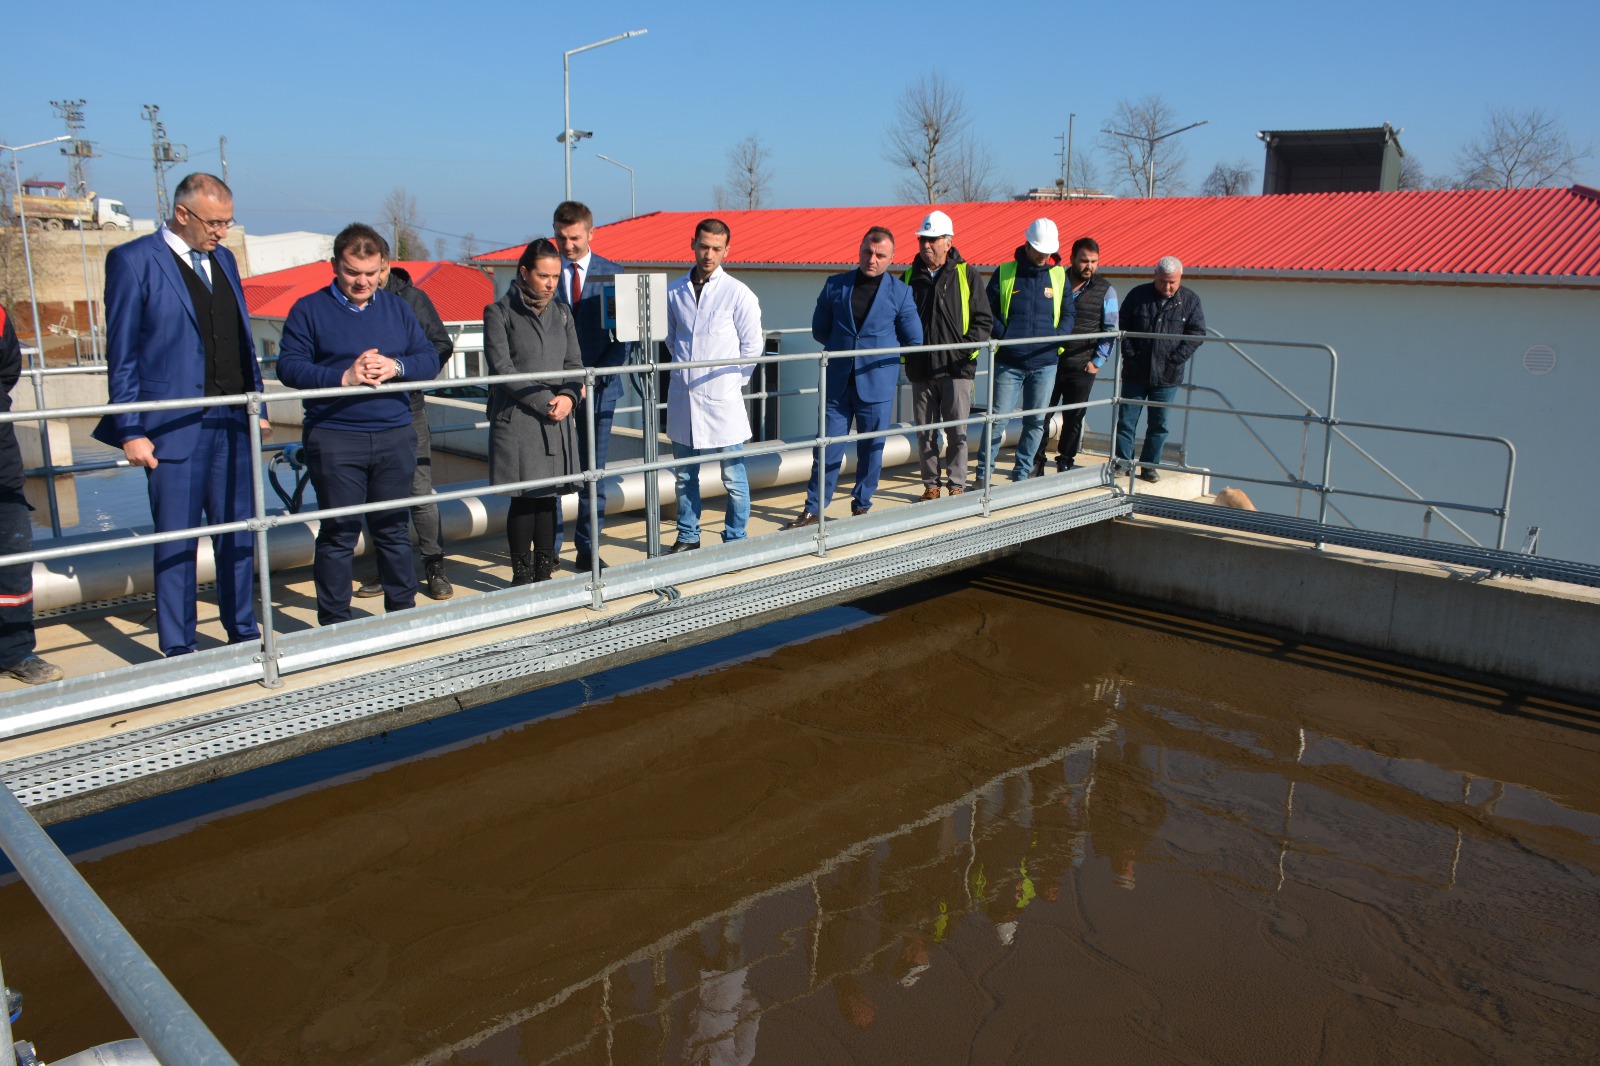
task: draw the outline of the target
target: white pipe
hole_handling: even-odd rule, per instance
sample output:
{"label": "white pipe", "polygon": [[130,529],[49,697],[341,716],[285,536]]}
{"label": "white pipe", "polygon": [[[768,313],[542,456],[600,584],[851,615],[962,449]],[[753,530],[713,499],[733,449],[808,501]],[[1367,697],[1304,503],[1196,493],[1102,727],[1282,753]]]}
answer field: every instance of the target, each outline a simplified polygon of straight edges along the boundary
{"label": "white pipe", "polygon": [[[34,608],[38,613],[92,602],[153,593],[152,548],[142,544],[89,555],[41,562],[34,564]],[[441,538],[447,545],[504,533],[508,499],[486,486],[481,497],[440,502]],[[812,449],[747,457],[746,469],[752,491],[805,483],[810,476]],[[268,532],[269,554],[274,574],[312,564],[316,524],[296,523],[273,528]],[[644,509],[645,474],[623,469],[607,478],[607,517]],[[886,437],[882,463],[887,470],[915,461],[914,431]],[[700,467],[702,498],[715,498],[725,494],[716,460],[708,461]],[[209,540],[202,540],[197,551],[197,580],[202,583],[215,581],[215,564]],[[568,494],[562,500],[564,521],[576,522],[581,494]],[[656,471],[663,500],[673,498],[674,471]],[[855,447],[846,444],[843,473],[855,470]],[[1014,445],[1019,426],[1015,419],[1005,441]],[[971,441],[982,440],[980,423],[969,430]],[[356,550],[358,554],[368,551],[364,535]]]}

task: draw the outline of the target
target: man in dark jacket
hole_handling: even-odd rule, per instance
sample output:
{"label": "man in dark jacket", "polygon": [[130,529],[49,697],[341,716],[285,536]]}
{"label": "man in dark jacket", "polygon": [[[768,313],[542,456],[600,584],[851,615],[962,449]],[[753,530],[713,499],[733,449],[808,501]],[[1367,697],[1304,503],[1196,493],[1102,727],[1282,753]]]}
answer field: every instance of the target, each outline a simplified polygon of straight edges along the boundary
{"label": "man in dark jacket", "polygon": [[[414,284],[406,269],[389,264],[383,275],[381,288],[398,296],[410,306],[430,343],[438,354],[441,369],[453,355],[453,341],[430,297]],[[411,507],[411,517],[424,567],[424,576],[419,589],[433,600],[449,599],[454,589],[443,574],[444,555],[437,504],[429,503]],[[431,436],[426,413],[425,394],[419,390],[409,393],[413,427],[417,434],[417,463],[412,482],[412,496],[432,495],[433,490],[431,467]],[[374,564],[373,576],[355,592],[358,597],[376,597],[384,593]]]}
{"label": "man in dark jacket", "polygon": [[[1117,330],[1119,318],[1117,292],[1098,272],[1099,246],[1091,237],[1082,237],[1073,243],[1067,279],[1075,313],[1072,335],[1078,336]],[[1064,345],[1049,406],[1082,404],[1088,400],[1098,373],[1111,353],[1113,338],[1108,337],[1097,340],[1073,340]],[[1072,469],[1081,443],[1085,409],[1063,411],[1055,469],[1060,472]],[[1048,439],[1042,439],[1033,472],[1036,477],[1044,472]]]}
{"label": "man in dark jacket", "polygon": [[[1165,334],[1154,338],[1125,336],[1122,342],[1122,398],[1159,404],[1172,403],[1185,374],[1185,366],[1206,333],[1200,298],[1190,289],[1181,287],[1183,264],[1174,256],[1165,256],[1156,265],[1153,282],[1133,288],[1120,312],[1120,327],[1128,333]],[[1160,481],[1158,466],[1168,431],[1168,408],[1150,406],[1146,433],[1140,455],[1140,479],[1151,482]],[[1124,467],[1132,460],[1134,439],[1142,404],[1123,404],[1118,407],[1114,458]]]}
{"label": "man in dark jacket", "polygon": [[[1073,330],[1074,308],[1066,293],[1066,269],[1058,264],[1059,238],[1054,221],[1043,217],[1030,224],[1023,244],[1017,248],[1014,260],[1000,265],[988,284],[987,295],[995,316],[993,335],[996,339],[1047,338],[1035,343],[1006,346],[997,350],[994,362],[994,413],[1003,414],[1021,409],[1031,411],[1048,407],[1062,343],[1056,338]],[[1011,481],[1027,479],[1043,438],[1048,418],[1043,414],[1025,414]],[[1008,423],[1002,421],[994,421],[980,451],[980,475],[988,481]]]}
{"label": "man in dark jacket", "polygon": [[[982,275],[953,246],[953,223],[946,213],[935,210],[926,216],[918,233],[919,253],[903,279],[910,284],[923,331],[923,344],[978,343],[989,338],[993,316],[982,283]],[[903,368],[912,384],[914,420],[919,425],[965,419],[969,416],[979,348],[964,348],[905,355]],[[944,476],[951,495],[964,492],[968,460],[968,426],[962,425],[945,429]],[[919,460],[924,489],[922,500],[937,499],[941,492],[940,430],[918,432]]]}
{"label": "man in dark jacket", "polygon": [[[0,566],[0,674],[31,685],[59,680],[64,676],[61,668],[36,656],[33,617],[32,563]],[[32,548],[30,508],[23,495],[24,480],[21,456],[13,423],[0,423],[0,556],[24,553]],[[21,347],[5,308],[0,306],[0,412],[11,411],[11,391],[20,378],[22,368]]]}

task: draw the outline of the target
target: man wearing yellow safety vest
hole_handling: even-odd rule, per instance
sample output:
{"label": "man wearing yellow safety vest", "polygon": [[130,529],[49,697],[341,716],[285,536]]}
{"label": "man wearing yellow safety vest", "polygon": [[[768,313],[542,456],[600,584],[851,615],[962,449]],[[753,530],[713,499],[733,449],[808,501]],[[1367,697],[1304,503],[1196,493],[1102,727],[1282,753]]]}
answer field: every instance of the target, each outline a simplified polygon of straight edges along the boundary
{"label": "man wearing yellow safety vest", "polygon": [[[1076,310],[1067,293],[1066,269],[1059,264],[1059,239],[1056,224],[1046,217],[1032,222],[1012,261],[1000,265],[987,286],[987,296],[995,314],[994,339],[1028,341],[997,348],[993,371],[994,414],[1004,414],[1018,410],[1037,411],[1048,406],[1062,349],[1061,337],[1072,332]],[[1042,413],[1024,414],[1011,481],[1028,478],[1046,428],[1047,416]],[[996,420],[985,435],[979,461],[982,479],[991,479],[995,455],[1009,423]]]}
{"label": "man wearing yellow safety vest", "polygon": [[[977,268],[964,261],[953,245],[953,223],[946,213],[935,210],[926,215],[917,234],[920,251],[903,278],[911,286],[926,345],[975,344],[989,338],[993,316]],[[918,426],[966,419],[969,415],[979,349],[966,347],[905,355],[902,363],[912,386],[913,414]],[[923,501],[937,499],[945,483],[951,496],[965,491],[968,460],[968,426],[946,427],[941,472],[940,430],[917,432]]]}

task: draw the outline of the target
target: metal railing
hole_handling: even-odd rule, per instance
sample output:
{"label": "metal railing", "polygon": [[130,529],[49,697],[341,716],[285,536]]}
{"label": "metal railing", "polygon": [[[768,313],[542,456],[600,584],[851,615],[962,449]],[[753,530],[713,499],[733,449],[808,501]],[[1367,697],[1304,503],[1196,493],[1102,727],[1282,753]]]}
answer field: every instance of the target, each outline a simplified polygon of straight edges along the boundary
{"label": "metal railing", "polygon": [[[133,1029],[162,1063],[172,1066],[222,1066],[235,1061],[71,863],[6,786],[0,785],[0,847],[55,923]],[[9,1038],[0,1049],[0,1062],[14,1062]]]}
{"label": "metal railing", "polygon": [[[588,469],[564,477],[435,491],[434,495],[291,513],[268,511],[261,458],[271,447],[263,443],[257,417],[265,404],[289,398],[304,400],[370,395],[376,390],[361,386],[111,405],[105,404],[2,414],[0,422],[98,416],[116,412],[242,406],[246,410],[252,461],[252,515],[249,519],[160,533],[133,534],[85,544],[46,546],[0,559],[2,565],[66,559],[116,549],[246,531],[254,535],[262,637],[253,659],[259,681],[271,688],[281,683],[278,632],[273,616],[276,601],[267,535],[271,529],[424,504],[555,487],[575,487],[592,516],[598,511],[598,486],[607,471]],[[1369,427],[1366,423],[1340,422],[1330,414],[1261,412],[1129,400],[1121,395],[1120,358],[1111,397],[1009,412],[995,412],[994,360],[1008,346],[1038,343],[1031,339],[989,340],[982,345],[983,409],[964,419],[832,435],[827,434],[827,390],[818,386],[758,391],[751,398],[816,395],[817,431],[811,437],[754,443],[745,448],[743,458],[807,450],[813,454],[813,478],[823,476],[828,448],[852,443],[967,426],[980,445],[979,455],[998,453],[999,437],[1012,419],[1133,403],[1182,409],[1187,413],[1282,420],[1322,426],[1325,440],[1332,441],[1340,426]],[[1511,483],[1509,468],[1500,501],[1490,506],[1423,498],[1414,491],[1399,497],[1340,488],[1331,484],[1332,449],[1325,447],[1319,481],[1299,477],[1265,478],[1245,473],[1224,475],[1240,481],[1316,492],[1322,502],[1317,522],[1325,523],[1332,496],[1388,500],[1493,515],[1500,519],[1502,544]],[[808,351],[696,363],[700,367],[814,363],[821,383],[831,362],[972,347],[964,344],[844,352]],[[375,391],[412,392],[454,386],[571,379],[573,373],[561,371],[512,375],[387,384]],[[585,368],[581,376],[590,391],[602,376],[638,377],[670,369],[672,364],[648,362],[609,368]],[[714,455],[631,463],[628,470],[648,475],[720,460]],[[824,512],[806,537],[808,548],[797,539],[796,554],[828,555],[828,520]],[[443,632],[419,619],[408,631],[407,641],[417,643],[476,628],[468,618]],[[596,551],[589,574],[590,605],[598,611],[606,604],[605,583]],[[981,515],[989,516],[995,493],[993,462],[986,471],[979,462]],[[1497,438],[1394,427],[1373,427],[1463,440],[1494,441],[1510,449],[1510,443]],[[1330,358],[1330,398],[1336,383],[1336,356],[1327,346],[1249,341],[1326,351]],[[649,515],[651,553],[659,546],[660,507]],[[239,681],[238,672],[216,674],[216,688]],[[584,419],[578,431],[587,433],[592,455],[594,424]],[[1200,470],[1183,463],[1159,464],[1165,469]],[[59,472],[47,462],[37,473],[49,476]],[[95,469],[109,464],[80,464],[69,469]],[[1127,488],[1137,491],[1130,466]],[[350,659],[368,653],[351,648]],[[1110,332],[1094,337],[1122,337]]]}

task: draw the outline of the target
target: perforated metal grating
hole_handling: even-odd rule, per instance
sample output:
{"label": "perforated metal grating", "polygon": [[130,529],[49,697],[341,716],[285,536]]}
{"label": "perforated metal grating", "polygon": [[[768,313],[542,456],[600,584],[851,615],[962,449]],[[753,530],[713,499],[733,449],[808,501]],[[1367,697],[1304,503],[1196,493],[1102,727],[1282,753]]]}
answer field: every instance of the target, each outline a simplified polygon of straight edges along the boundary
{"label": "perforated metal grating", "polygon": [[610,617],[423,660],[410,668],[334,681],[308,690],[265,697],[239,706],[2,763],[0,775],[25,806],[39,806],[339,726],[371,716],[532,675],[557,672],[693,632],[824,599],[894,577],[933,570],[1045,536],[1131,513],[1131,499],[1107,494],[1075,505],[1020,515],[998,517],[966,529],[939,527],[933,536],[844,559],[832,559],[785,574],[686,597],[669,588],[658,593],[655,600]]}

